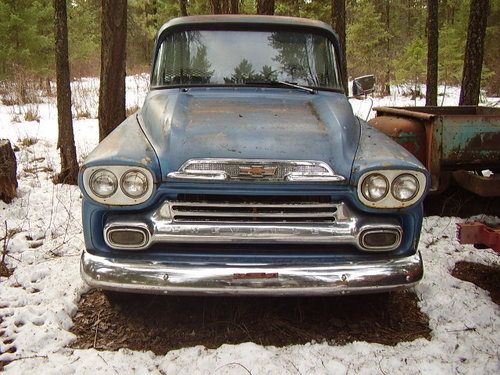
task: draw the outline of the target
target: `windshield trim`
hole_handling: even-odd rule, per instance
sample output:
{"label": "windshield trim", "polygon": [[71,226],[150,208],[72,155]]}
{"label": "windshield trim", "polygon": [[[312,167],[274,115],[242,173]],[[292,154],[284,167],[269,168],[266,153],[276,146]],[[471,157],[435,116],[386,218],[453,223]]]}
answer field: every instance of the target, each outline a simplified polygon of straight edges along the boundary
{"label": "windshield trim", "polygon": [[171,35],[178,32],[195,30],[238,31],[266,31],[270,32],[275,31],[283,31],[303,33],[311,33],[326,37],[332,45],[340,81],[339,83],[341,87],[337,88],[321,87],[303,85],[307,87],[318,90],[338,92],[346,94],[346,87],[342,88],[343,76],[345,73],[342,68],[342,62],[343,56],[340,47],[338,37],[334,32],[327,29],[310,25],[282,24],[276,24],[271,22],[267,24],[240,23],[222,22],[215,24],[208,23],[192,24],[177,24],[160,31],[155,41],[155,46],[152,59],[150,75],[150,89],[164,88],[193,87],[253,87],[248,85],[230,84],[195,84],[167,85],[153,86],[152,83],[154,73],[155,65],[161,45],[166,38]]}

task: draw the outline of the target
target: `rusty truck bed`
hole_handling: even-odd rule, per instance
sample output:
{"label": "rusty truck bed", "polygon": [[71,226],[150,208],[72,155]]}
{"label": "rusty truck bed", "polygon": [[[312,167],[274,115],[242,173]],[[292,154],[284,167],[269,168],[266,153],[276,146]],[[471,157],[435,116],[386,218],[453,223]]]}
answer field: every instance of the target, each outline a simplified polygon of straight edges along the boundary
{"label": "rusty truck bed", "polygon": [[[370,120],[370,124],[387,134],[411,151],[430,171],[432,178],[431,190],[441,190],[446,185],[444,180],[449,176],[449,172],[461,170],[476,170],[489,169],[495,172],[500,171],[500,108],[468,106],[455,107],[376,107],[377,117]],[[494,190],[486,195],[494,194],[496,189],[491,184],[488,190]],[[495,177],[487,181],[494,183]],[[497,194],[492,195],[500,195],[500,188]]]}

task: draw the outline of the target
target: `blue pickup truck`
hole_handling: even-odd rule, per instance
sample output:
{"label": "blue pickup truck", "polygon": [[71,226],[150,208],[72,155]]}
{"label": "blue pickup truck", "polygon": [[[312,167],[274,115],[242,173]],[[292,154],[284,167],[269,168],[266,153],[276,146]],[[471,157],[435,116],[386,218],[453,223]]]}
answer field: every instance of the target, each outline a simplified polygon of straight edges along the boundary
{"label": "blue pickup truck", "polygon": [[91,286],[113,291],[170,294],[308,295],[378,292],[412,287],[423,277],[423,264],[417,249],[423,216],[422,201],[429,187],[429,173],[415,157],[395,142],[354,115],[342,83],[341,54],[338,38],[329,26],[321,22],[295,18],[239,15],[186,17],[171,20],[160,29],[156,39],[149,92],[141,109],[118,126],[87,158],[81,169],[79,183],[83,196],[83,224],[86,248],[81,259],[81,277]]}

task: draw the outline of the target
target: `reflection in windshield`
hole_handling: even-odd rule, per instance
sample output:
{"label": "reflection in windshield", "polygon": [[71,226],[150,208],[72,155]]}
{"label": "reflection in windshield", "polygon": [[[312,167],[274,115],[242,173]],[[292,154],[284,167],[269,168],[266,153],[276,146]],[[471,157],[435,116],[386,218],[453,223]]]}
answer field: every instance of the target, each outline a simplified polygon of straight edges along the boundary
{"label": "reflection in windshield", "polygon": [[166,36],[160,47],[154,67],[152,82],[152,86],[187,85],[230,85],[279,80],[307,86],[331,88],[339,89],[341,86],[333,46],[327,38],[317,34],[281,31],[270,32],[266,31],[238,31],[195,30],[174,33]]}

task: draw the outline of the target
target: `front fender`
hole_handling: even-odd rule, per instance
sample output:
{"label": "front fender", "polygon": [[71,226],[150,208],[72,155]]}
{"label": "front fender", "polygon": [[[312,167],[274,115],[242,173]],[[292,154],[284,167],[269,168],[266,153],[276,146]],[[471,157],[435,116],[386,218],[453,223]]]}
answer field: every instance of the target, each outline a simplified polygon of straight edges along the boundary
{"label": "front fender", "polygon": [[153,173],[154,181],[156,183],[161,180],[161,172],[158,158],[154,150],[139,124],[137,118],[137,113],[129,117],[104,139],[99,144],[86,158],[81,168],[79,179],[79,183],[81,183],[82,173],[86,168],[94,166],[117,165],[122,165],[139,166],[147,168]]}
{"label": "front fender", "polygon": [[356,186],[362,174],[371,170],[392,169],[405,169],[419,171],[423,173],[427,176],[427,185],[429,185],[429,173],[425,168],[411,153],[384,134],[371,126],[364,121],[360,120],[361,130],[359,145],[354,159],[352,172],[350,181],[351,185]]}

